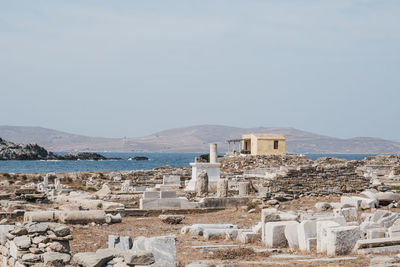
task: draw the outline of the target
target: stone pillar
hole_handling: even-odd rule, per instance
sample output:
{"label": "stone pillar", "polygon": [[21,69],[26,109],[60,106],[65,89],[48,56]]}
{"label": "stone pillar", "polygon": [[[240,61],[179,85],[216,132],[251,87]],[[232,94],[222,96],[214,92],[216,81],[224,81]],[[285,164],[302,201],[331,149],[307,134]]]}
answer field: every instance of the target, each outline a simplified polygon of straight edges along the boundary
{"label": "stone pillar", "polygon": [[228,180],[226,179],[219,179],[217,183],[217,197],[224,198],[228,196]]}
{"label": "stone pillar", "polygon": [[60,178],[55,178],[54,183],[55,189],[56,191],[60,191],[62,189],[61,185]]}
{"label": "stone pillar", "polygon": [[201,197],[206,196],[208,193],[208,176],[206,171],[204,170],[202,170],[198,175],[196,183],[196,196]]}
{"label": "stone pillar", "polygon": [[45,191],[48,187],[48,175],[47,173],[44,177],[43,183]]}
{"label": "stone pillar", "polygon": [[240,182],[239,185],[239,196],[248,196],[250,192],[250,187],[249,182]]}
{"label": "stone pillar", "polygon": [[211,143],[210,145],[209,162],[212,163],[217,163],[217,144],[215,143]]}

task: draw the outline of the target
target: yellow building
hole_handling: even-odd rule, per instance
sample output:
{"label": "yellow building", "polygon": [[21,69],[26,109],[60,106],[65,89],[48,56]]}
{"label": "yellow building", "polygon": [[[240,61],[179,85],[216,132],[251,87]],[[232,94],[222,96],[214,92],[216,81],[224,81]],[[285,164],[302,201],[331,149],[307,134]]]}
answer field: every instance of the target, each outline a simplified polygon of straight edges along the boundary
{"label": "yellow building", "polygon": [[284,134],[246,134],[242,136],[242,149],[243,153],[254,155],[261,155],[282,154],[286,154],[286,140]]}

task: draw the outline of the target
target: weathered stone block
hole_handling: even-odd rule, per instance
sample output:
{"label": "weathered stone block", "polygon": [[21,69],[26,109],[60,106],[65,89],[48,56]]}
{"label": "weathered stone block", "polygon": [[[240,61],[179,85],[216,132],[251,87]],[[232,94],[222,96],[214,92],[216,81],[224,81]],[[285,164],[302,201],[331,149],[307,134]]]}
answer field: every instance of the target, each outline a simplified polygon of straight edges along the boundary
{"label": "weathered stone block", "polygon": [[281,222],[269,222],[265,224],[265,235],[263,239],[266,246],[271,247],[277,246],[282,247],[286,247],[287,245],[287,241],[285,235],[285,230],[286,226],[291,225],[298,225],[298,222],[294,221],[283,221]]}
{"label": "weathered stone block", "polygon": [[128,250],[132,248],[133,244],[131,237],[127,236],[121,236],[109,235],[108,238],[108,247],[109,249],[113,249]]}
{"label": "weathered stone block", "polygon": [[155,262],[153,266],[159,266],[157,267],[166,266],[176,266],[177,262],[176,253],[176,249],[175,236],[160,236],[154,237],[149,238],[143,237],[139,237],[135,238],[133,246],[133,250],[142,251],[146,251],[151,252],[154,256]]}
{"label": "weathered stone block", "polygon": [[298,234],[298,230],[299,224],[300,223],[296,222],[295,223],[287,225],[285,229],[285,236],[288,243],[289,248],[293,249],[297,249],[299,247]]}
{"label": "weathered stone block", "polygon": [[361,237],[361,232],[359,226],[341,226],[343,227],[327,228],[327,256],[345,255],[351,252],[354,248],[357,242]]}
{"label": "weathered stone block", "polygon": [[164,175],[163,178],[163,185],[167,185],[180,186],[181,184],[181,177],[178,175]]}
{"label": "weathered stone block", "polygon": [[160,192],[156,191],[146,191],[144,192],[143,193],[143,199],[156,199],[160,198]]}
{"label": "weathered stone block", "polygon": [[317,240],[317,251],[318,253],[322,253],[326,252],[327,246],[327,229],[333,227],[339,227],[340,225],[339,223],[332,221],[318,221],[316,222]]}
{"label": "weathered stone block", "polygon": [[176,191],[161,191],[160,193],[160,197],[161,199],[168,198],[176,198]]}
{"label": "weathered stone block", "polygon": [[298,226],[298,237],[299,249],[302,251],[309,251],[309,244],[307,240],[310,238],[316,238],[317,233],[316,232],[316,220],[303,220]]}

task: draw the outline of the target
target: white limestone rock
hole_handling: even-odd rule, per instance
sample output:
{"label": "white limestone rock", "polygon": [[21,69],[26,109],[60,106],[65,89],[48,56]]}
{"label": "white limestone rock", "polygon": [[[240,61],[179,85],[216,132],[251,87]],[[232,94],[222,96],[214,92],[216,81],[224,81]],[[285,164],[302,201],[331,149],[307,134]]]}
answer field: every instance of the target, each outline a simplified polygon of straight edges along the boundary
{"label": "white limestone rock", "polygon": [[133,250],[142,251],[146,251],[150,252],[154,255],[155,263],[151,266],[158,266],[156,267],[167,266],[176,266],[177,262],[176,251],[176,247],[175,236],[159,236],[153,237],[148,238],[144,237],[139,237],[135,238],[133,246]]}

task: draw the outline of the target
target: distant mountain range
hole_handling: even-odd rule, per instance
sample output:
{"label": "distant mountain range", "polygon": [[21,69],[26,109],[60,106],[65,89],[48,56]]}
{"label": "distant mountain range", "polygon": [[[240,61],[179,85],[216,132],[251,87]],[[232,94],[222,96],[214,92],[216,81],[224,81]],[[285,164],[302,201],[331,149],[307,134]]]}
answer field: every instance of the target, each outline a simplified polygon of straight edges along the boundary
{"label": "distant mountain range", "polygon": [[359,137],[348,139],[343,139],[320,135],[291,128],[276,128],[270,127],[248,128],[243,128],[214,125],[200,125],[161,131],[148,136],[133,138],[114,138],[92,137],[73,134],[40,127],[6,126],[0,126],[0,137],[16,143],[36,143],[52,151],[88,151],[131,152],[208,152],[209,143],[213,142],[218,143],[218,148],[219,152],[223,153],[227,151],[227,145],[226,140],[240,138],[242,134],[249,133],[281,133],[285,135],[287,139],[287,153],[381,153],[400,154],[400,142],[396,142],[377,138]]}

